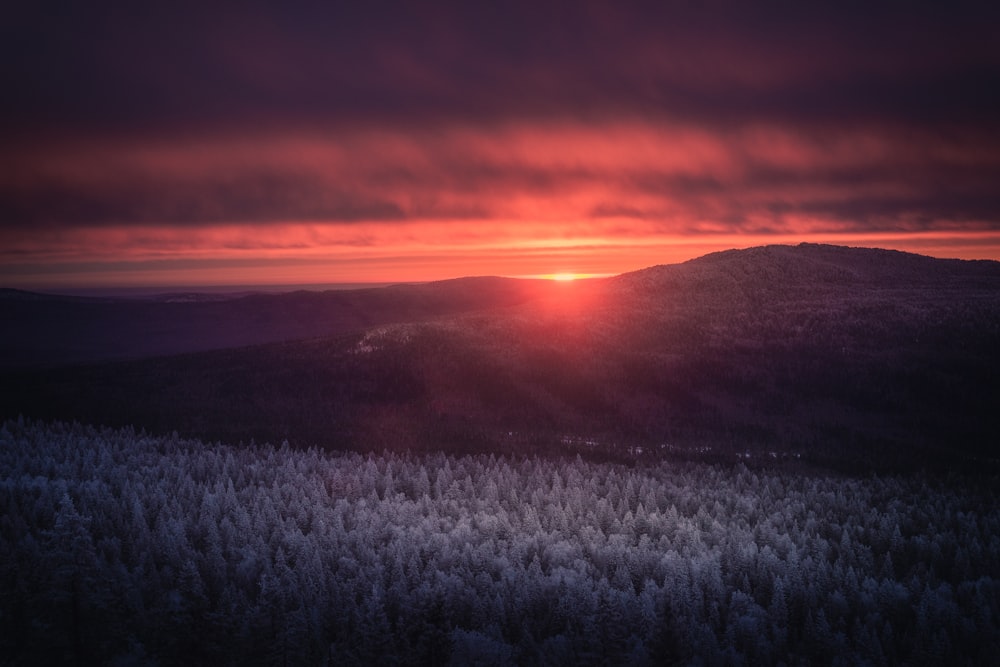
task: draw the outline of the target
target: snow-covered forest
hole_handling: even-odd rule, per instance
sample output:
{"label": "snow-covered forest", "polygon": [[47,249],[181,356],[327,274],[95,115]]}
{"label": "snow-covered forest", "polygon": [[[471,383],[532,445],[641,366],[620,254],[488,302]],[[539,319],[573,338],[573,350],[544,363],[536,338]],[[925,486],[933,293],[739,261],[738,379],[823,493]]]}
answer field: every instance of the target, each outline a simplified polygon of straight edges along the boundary
{"label": "snow-covered forest", "polygon": [[231,446],[76,425],[7,421],[0,430],[0,664],[595,664],[619,663],[772,664],[988,664],[1000,653],[1000,519],[995,478],[914,474],[896,477],[837,477],[811,472],[668,463],[630,467],[581,461],[481,456],[335,454],[267,445]]}

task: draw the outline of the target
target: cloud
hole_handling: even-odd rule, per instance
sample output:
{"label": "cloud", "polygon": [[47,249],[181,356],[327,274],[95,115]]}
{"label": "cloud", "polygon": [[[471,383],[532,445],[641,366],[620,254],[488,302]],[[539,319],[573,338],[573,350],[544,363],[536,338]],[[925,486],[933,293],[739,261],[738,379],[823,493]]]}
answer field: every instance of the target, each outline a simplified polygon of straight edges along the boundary
{"label": "cloud", "polygon": [[781,126],[755,126],[716,135],[692,126],[619,121],[603,123],[522,123],[487,129],[473,126],[427,129],[359,128],[347,133],[325,132],[227,137],[170,142],[140,140],[73,147],[63,144],[4,158],[0,165],[0,224],[10,229],[164,225],[311,223],[349,225],[364,222],[385,222],[505,220],[523,224],[569,223],[598,218],[638,219],[674,230],[697,229],[700,223],[727,224],[736,232],[745,224],[785,227],[784,231],[810,231],[787,226],[789,218],[814,219],[817,225],[895,229],[918,220],[922,229],[959,220],[1000,227],[1000,202],[993,184],[1000,181],[1000,151],[992,152],[979,137],[879,131],[864,127],[817,134]]}
{"label": "cloud", "polygon": [[528,119],[605,118],[626,113],[727,127],[747,122],[839,123],[872,120],[915,123],[995,119],[1000,90],[994,30],[1000,11],[984,3],[916,4],[855,7],[850,2],[821,8],[811,3],[774,9],[738,2],[713,2],[680,7],[673,3],[635,3],[614,7],[598,2],[513,3],[492,6],[458,1],[427,5],[303,3],[278,8],[262,3],[139,6],[123,2],[52,9],[23,3],[5,16],[4,77],[18,88],[18,101],[3,110],[5,132],[14,134],[27,128],[74,127],[86,132],[150,132],[366,121],[390,124],[476,122],[487,124]]}
{"label": "cloud", "polygon": [[664,238],[897,233],[996,232],[1000,224],[1000,55],[995,36],[1000,8],[981,3],[817,7],[813,2],[775,8],[739,2],[675,3],[515,2],[499,4],[299,3],[278,8],[265,3],[174,3],[157,6],[118,2],[51,8],[24,2],[7,12],[0,33],[0,80],[10,95],[0,110],[0,254],[5,260],[117,252],[143,258],[169,254],[331,252],[330,248],[377,248],[385,257],[418,248],[454,252],[537,244],[658,243]]}

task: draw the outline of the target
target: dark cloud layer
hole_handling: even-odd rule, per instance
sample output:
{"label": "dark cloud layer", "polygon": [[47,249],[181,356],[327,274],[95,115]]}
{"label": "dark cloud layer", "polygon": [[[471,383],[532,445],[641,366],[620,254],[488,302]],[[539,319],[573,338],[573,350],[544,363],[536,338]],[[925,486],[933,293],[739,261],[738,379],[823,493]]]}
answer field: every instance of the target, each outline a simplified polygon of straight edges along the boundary
{"label": "dark cloud layer", "polygon": [[628,235],[627,221],[641,222],[634,235],[653,229],[692,234],[705,229],[786,233],[799,230],[1000,229],[1000,6],[996,3],[608,3],[604,2],[268,3],[19,2],[6,9],[0,30],[0,75],[5,101],[0,108],[0,233],[20,241],[40,229],[285,223],[291,221],[394,224],[421,221],[613,220]]}
{"label": "dark cloud layer", "polygon": [[52,126],[85,131],[215,130],[241,123],[417,122],[601,115],[625,112],[729,125],[760,119],[786,122],[995,123],[1000,113],[1000,12],[994,3],[835,3],[823,10],[812,3],[655,3],[519,2],[497,3],[161,3],[39,3],[24,3],[5,16],[2,71],[8,89],[18,93],[2,112],[5,131],[45,131]]}

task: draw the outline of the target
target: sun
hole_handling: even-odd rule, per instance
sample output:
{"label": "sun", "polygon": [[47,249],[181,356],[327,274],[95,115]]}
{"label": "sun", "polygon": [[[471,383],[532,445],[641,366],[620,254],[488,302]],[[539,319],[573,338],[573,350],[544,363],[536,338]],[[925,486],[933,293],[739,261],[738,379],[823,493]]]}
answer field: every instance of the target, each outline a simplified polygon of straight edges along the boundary
{"label": "sun", "polygon": [[577,275],[573,273],[559,273],[555,274],[552,274],[551,279],[556,281],[563,282],[569,282],[575,280],[577,277]]}

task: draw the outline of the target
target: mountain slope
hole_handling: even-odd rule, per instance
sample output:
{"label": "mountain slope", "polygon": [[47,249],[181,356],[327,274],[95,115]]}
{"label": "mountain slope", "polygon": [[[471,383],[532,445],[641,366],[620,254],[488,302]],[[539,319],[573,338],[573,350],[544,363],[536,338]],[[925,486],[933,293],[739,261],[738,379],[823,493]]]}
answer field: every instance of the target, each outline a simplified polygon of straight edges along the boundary
{"label": "mountain slope", "polygon": [[574,452],[628,459],[669,454],[706,458],[801,459],[841,466],[884,468],[959,460],[978,464],[996,459],[1000,430],[996,407],[1000,401],[1000,263],[939,260],[888,251],[805,245],[795,247],[775,246],[714,254],[679,265],[657,267],[607,280],[550,286],[519,305],[430,320],[392,324],[352,334],[264,346],[17,376],[18,391],[4,397],[8,410],[110,423],[128,423],[233,441],[252,438],[349,448],[444,449],[463,451]]}
{"label": "mountain slope", "polygon": [[527,281],[488,277],[458,279],[420,285],[404,285],[368,289],[238,295],[172,294],[138,298],[93,298],[46,295],[14,290],[0,290],[0,320],[9,324],[0,329],[0,368],[46,366],[139,358],[235,347],[345,333],[393,322],[419,321],[476,310],[501,308],[537,297],[538,288]]}

